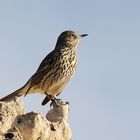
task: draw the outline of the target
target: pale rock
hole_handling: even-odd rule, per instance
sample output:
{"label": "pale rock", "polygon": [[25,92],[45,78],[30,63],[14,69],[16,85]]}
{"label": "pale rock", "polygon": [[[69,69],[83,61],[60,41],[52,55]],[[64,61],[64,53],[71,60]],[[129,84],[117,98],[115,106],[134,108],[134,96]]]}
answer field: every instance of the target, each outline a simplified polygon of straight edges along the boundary
{"label": "pale rock", "polygon": [[42,115],[41,113],[37,113],[33,112],[25,113],[23,104],[19,98],[17,98],[12,102],[8,103],[0,102],[0,140],[71,140],[72,136],[71,130],[69,125],[67,121],[68,119],[68,105],[67,101],[66,103],[63,102],[58,105],[56,105],[51,109],[48,112],[46,116]]}

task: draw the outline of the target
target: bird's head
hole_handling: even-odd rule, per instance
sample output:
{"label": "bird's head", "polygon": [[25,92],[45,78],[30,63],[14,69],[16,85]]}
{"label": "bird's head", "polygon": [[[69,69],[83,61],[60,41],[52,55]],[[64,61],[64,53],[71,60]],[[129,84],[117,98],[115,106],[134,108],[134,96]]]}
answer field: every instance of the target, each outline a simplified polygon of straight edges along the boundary
{"label": "bird's head", "polygon": [[86,36],[89,34],[84,34],[80,35],[73,31],[66,31],[62,32],[58,38],[56,47],[58,47],[59,49],[60,45],[63,49],[63,47],[67,47],[71,48],[75,47],[81,38]]}

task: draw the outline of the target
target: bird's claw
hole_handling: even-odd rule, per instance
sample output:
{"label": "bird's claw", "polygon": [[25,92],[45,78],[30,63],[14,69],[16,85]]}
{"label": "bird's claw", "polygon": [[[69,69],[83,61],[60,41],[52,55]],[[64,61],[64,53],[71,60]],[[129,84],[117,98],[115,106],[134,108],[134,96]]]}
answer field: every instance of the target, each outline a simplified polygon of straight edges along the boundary
{"label": "bird's claw", "polygon": [[62,100],[61,99],[52,98],[51,101],[52,101],[50,105],[50,109],[53,105],[53,107],[60,105],[62,102]]}

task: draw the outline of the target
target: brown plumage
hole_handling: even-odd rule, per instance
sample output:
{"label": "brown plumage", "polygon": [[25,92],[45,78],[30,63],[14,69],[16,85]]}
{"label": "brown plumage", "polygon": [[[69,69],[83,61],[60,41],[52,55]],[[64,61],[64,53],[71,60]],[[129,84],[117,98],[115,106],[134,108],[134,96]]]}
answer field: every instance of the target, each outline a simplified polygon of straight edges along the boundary
{"label": "brown plumage", "polygon": [[59,35],[56,45],[53,51],[49,53],[41,63],[35,74],[29,79],[25,85],[16,91],[12,93],[1,99],[0,100],[0,101],[4,101],[7,102],[13,100],[15,96],[17,97],[28,94],[29,93],[34,93],[38,92],[41,93],[46,94],[46,96],[42,103],[42,105],[44,105],[53,99],[57,99],[55,97],[61,92],[62,92],[65,87],[73,75],[76,69],[77,63],[77,55],[76,46],[80,39],[80,38],[85,36],[88,34],[79,35],[76,33],[72,31],[66,31],[62,33]]}

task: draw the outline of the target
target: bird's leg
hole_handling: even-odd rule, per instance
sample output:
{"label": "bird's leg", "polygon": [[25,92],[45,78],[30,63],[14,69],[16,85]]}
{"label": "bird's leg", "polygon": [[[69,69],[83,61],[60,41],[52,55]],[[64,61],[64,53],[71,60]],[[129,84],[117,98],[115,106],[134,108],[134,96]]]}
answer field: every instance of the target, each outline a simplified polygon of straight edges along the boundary
{"label": "bird's leg", "polygon": [[50,108],[53,106],[53,107],[58,105],[56,103],[56,102],[53,98],[51,99]]}
{"label": "bird's leg", "polygon": [[60,99],[55,98],[57,97],[53,97],[53,98],[57,104],[63,103],[62,102],[62,100]]}
{"label": "bird's leg", "polygon": [[54,106],[52,107],[57,106],[62,103],[62,100],[60,99],[55,98],[57,97],[52,97],[51,100],[52,101],[50,105],[51,106],[49,107]]}

